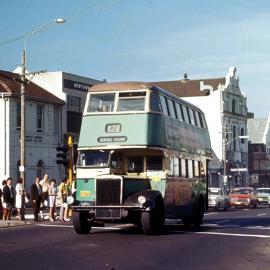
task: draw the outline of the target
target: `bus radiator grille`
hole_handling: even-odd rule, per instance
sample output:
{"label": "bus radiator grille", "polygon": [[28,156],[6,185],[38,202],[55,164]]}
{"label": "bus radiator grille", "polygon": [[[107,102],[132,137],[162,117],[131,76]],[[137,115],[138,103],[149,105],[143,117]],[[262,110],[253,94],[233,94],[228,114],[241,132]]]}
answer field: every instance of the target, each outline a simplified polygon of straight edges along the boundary
{"label": "bus radiator grille", "polygon": [[[106,206],[115,205],[117,206],[121,204],[121,180],[115,179],[97,179],[96,184],[96,205],[99,206]],[[121,210],[119,209],[104,209],[100,208],[102,209],[96,209],[96,217],[99,218],[120,218],[121,214]]]}

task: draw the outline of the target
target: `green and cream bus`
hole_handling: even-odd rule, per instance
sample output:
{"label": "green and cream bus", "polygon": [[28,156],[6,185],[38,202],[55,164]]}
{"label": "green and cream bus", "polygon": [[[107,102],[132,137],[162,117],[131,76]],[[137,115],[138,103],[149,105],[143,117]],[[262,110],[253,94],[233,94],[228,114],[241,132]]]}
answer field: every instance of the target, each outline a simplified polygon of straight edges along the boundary
{"label": "green and cream bus", "polygon": [[120,83],[106,83],[93,86],[88,93],[83,116],[78,148],[78,158],[76,172],[76,188],[75,201],[73,205],[73,223],[76,233],[89,233],[94,220],[106,221],[111,220],[139,224],[145,234],[151,234],[157,232],[162,228],[165,218],[176,219],[181,218],[185,226],[199,226],[202,222],[207,200],[207,180],[208,162],[212,156],[209,134],[203,112],[199,108],[160,88],[150,83],[138,82],[124,82]]}

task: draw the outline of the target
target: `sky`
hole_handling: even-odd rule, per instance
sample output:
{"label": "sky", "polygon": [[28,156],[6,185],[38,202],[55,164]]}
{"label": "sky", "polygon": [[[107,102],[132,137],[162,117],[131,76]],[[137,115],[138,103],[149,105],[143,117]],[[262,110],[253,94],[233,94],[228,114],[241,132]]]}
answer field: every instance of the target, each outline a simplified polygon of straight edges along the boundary
{"label": "sky", "polygon": [[[153,81],[178,80],[182,78],[184,73],[188,74],[189,79],[219,78],[227,75],[229,67],[235,66],[240,80],[240,90],[247,94],[247,104],[249,112],[254,112],[256,118],[266,118],[270,110],[270,96],[268,88],[270,84],[270,4],[269,0],[159,0],[17,0],[0,0],[0,69],[12,71],[21,64],[21,57],[25,36],[37,29],[41,31],[29,37],[26,42],[27,60],[27,71],[34,71],[40,70],[55,71],[60,70],[100,80],[105,79],[109,81]],[[66,18],[66,23],[60,25],[52,21],[58,18]]]}

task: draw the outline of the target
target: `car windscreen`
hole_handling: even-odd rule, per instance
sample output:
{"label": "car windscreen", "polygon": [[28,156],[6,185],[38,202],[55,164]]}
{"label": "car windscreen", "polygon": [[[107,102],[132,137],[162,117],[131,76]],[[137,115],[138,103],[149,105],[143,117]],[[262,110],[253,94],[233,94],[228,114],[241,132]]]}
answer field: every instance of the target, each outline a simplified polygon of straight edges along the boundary
{"label": "car windscreen", "polygon": [[231,194],[251,194],[251,190],[245,189],[238,189],[236,190],[232,190]]}
{"label": "car windscreen", "polygon": [[217,190],[209,190],[209,194],[212,195],[219,195],[219,191]]}
{"label": "car windscreen", "polygon": [[260,190],[256,190],[255,194],[264,193],[270,194],[270,189],[258,189]]}

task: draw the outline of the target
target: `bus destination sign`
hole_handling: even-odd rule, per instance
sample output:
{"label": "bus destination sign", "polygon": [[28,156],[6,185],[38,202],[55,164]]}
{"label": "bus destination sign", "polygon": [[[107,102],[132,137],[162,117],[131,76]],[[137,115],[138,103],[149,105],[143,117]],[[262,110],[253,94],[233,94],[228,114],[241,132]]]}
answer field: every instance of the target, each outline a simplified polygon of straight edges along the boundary
{"label": "bus destination sign", "polygon": [[127,141],[127,137],[125,136],[112,136],[108,137],[98,137],[97,141],[100,143],[104,143],[119,142],[125,142]]}

